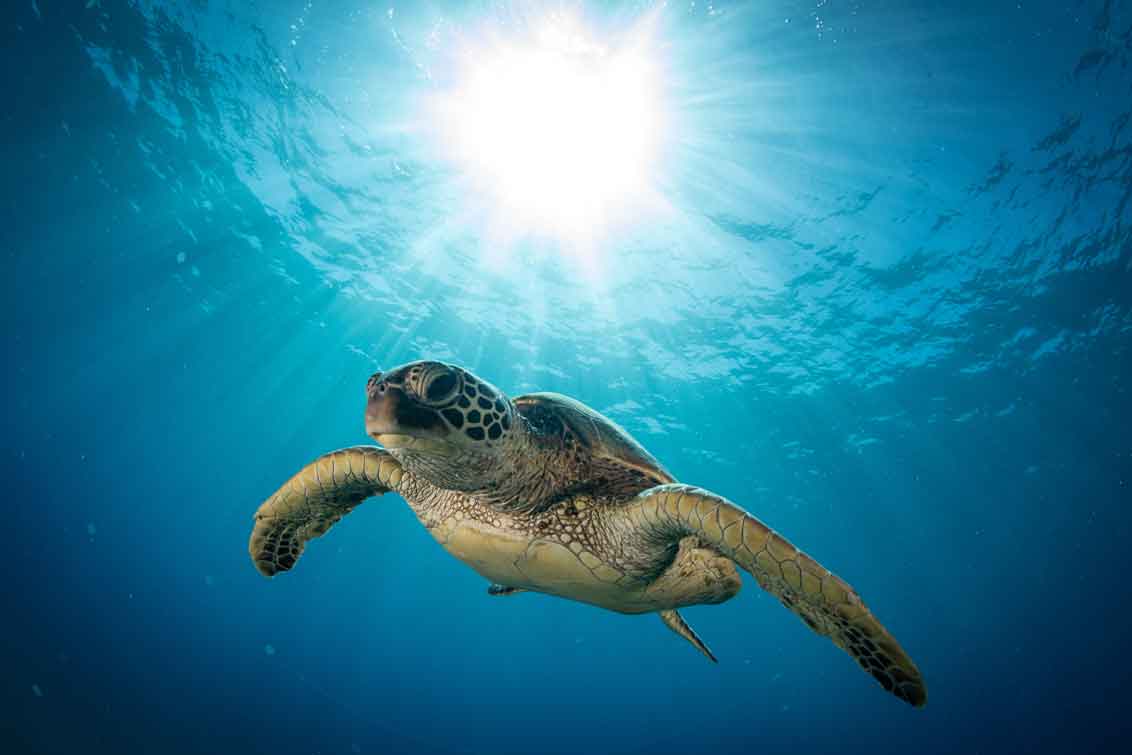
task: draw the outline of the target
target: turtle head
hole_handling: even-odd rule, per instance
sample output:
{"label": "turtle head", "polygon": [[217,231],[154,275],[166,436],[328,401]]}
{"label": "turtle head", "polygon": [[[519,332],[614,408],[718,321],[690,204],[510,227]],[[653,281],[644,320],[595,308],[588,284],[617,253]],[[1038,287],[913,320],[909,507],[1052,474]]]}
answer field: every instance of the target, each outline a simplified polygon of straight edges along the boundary
{"label": "turtle head", "polygon": [[509,465],[503,463],[518,432],[515,407],[500,390],[459,367],[435,361],[418,361],[372,376],[367,383],[366,431],[413,473],[443,488],[467,491],[490,489],[499,483],[496,479]]}

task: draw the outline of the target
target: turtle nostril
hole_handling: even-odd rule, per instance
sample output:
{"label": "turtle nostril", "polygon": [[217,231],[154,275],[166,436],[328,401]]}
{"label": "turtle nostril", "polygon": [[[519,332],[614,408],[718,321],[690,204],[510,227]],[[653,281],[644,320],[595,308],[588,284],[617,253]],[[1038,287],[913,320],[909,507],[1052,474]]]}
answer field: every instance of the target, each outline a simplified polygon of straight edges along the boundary
{"label": "turtle nostril", "polygon": [[368,379],[366,387],[367,395],[376,392],[384,392],[385,386],[384,382],[382,380],[383,373],[381,371],[377,371]]}

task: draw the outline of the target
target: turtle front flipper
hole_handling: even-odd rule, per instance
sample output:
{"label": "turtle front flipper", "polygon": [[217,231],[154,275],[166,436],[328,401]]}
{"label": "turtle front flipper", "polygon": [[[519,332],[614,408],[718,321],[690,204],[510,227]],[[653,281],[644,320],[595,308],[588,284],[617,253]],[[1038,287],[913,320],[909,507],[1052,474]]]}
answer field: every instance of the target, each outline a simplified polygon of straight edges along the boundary
{"label": "turtle front flipper", "polygon": [[327,453],[304,467],[261,505],[255,515],[255,522],[249,543],[249,553],[258,571],[268,577],[293,568],[309,540],[321,536],[336,522],[366,498],[396,490],[403,476],[400,464],[386,451],[372,446],[357,446]]}
{"label": "turtle front flipper", "polygon": [[719,496],[689,485],[667,484],[643,491],[618,512],[622,522],[645,534],[650,541],[675,543],[691,534],[753,575],[759,584],[800,617],[814,632],[828,637],[851,656],[888,691],[917,708],[926,704],[926,688],[919,670],[892,635],[877,620],[850,586],[741,508]]}

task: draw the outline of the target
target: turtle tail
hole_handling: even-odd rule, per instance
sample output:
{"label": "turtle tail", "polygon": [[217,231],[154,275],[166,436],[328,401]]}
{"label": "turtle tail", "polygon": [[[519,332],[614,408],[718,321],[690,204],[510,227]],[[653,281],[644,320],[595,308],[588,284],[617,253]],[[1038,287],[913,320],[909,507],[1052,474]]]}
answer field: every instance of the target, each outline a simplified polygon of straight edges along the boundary
{"label": "turtle tail", "polygon": [[697,487],[670,483],[643,491],[624,510],[634,525],[660,539],[694,535],[751,573],[762,588],[774,595],[814,631],[829,638],[852,657],[888,691],[917,708],[926,704],[926,688],[919,670],[900,645],[867,608],[855,591],[846,583],[747,512],[723,497]]}

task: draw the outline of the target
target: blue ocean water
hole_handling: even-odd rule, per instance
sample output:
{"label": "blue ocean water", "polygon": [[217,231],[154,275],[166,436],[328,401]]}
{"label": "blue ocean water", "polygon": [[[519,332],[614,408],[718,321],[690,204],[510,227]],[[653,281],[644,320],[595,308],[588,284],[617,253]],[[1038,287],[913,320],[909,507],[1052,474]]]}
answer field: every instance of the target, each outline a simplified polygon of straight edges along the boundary
{"label": "blue ocean water", "polygon": [[[1128,740],[1128,554],[1132,476],[1132,5],[1125,2],[796,2],[568,3],[154,2],[22,0],[4,5],[0,204],[4,513],[2,732],[4,752],[538,753],[1122,752]],[[462,364],[510,393],[552,389],[576,397],[621,423],[679,478],[733,498],[852,584],[918,663],[930,690],[928,707],[916,711],[883,692],[831,643],[812,634],[751,580],[733,601],[683,612],[722,660],[712,666],[652,617],[629,617],[537,594],[490,599],[483,579],[442,551],[397,496],[369,500],[312,546],[294,571],[265,581],[246,556],[252,512],[293,471],[329,449],[363,442],[364,384],[374,370],[426,357]],[[422,123],[421,102],[455,75],[452,51],[473,35],[517,35],[550,9],[577,14],[599,37],[651,23],[669,123],[652,188],[665,210],[646,219],[623,218],[579,253],[552,233],[526,232],[500,241],[485,204]]]}

